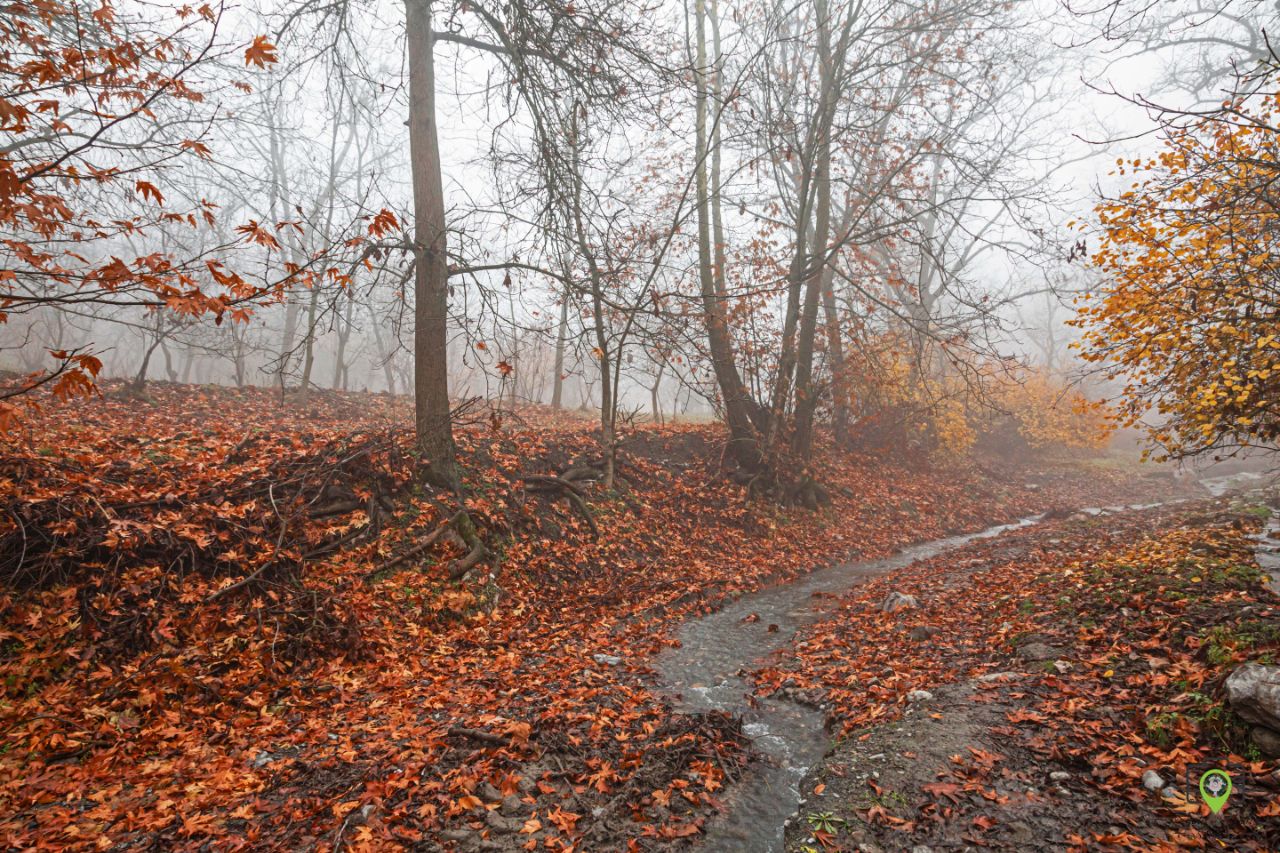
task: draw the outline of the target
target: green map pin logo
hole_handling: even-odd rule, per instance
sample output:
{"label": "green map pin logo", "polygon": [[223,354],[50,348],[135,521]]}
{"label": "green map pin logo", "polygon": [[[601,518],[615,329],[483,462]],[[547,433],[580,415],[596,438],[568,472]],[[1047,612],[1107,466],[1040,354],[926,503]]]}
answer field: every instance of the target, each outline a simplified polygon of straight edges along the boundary
{"label": "green map pin logo", "polygon": [[1209,806],[1212,813],[1217,814],[1223,809],[1232,791],[1232,783],[1230,777],[1225,771],[1218,769],[1211,769],[1203,774],[1200,780],[1199,786],[1202,797]]}

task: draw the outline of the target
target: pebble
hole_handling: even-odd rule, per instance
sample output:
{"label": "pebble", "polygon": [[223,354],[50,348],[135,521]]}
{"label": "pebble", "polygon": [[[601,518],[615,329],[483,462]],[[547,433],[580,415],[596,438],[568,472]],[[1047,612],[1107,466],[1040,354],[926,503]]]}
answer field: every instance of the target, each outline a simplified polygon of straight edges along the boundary
{"label": "pebble", "polygon": [[598,653],[592,656],[597,663],[610,666],[616,666],[622,663],[622,658],[617,656]]}
{"label": "pebble", "polygon": [[1054,771],[1049,774],[1049,779],[1056,782],[1061,782],[1071,780],[1071,773],[1064,771]]}
{"label": "pebble", "polygon": [[908,693],[906,697],[908,701],[913,703],[930,701],[934,698],[932,693],[926,690],[918,689]]}
{"label": "pebble", "polygon": [[1142,776],[1142,785],[1149,790],[1156,791],[1165,787],[1165,783],[1160,774],[1152,770],[1146,770]]}

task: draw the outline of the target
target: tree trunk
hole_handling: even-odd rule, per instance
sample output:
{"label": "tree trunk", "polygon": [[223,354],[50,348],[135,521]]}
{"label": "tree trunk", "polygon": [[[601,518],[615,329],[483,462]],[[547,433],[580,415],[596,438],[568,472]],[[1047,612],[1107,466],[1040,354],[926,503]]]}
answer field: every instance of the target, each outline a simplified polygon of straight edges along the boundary
{"label": "tree trunk", "polygon": [[[829,123],[824,121],[820,132],[814,170],[815,192],[815,222],[809,275],[807,280],[798,334],[795,394],[795,425],[792,448],[800,458],[808,458],[812,449],[814,417],[818,402],[817,387],[813,380],[813,368],[818,308],[825,282],[831,206],[830,160],[831,154]],[[825,3],[819,1],[819,31],[820,73],[824,112],[829,112],[833,106],[828,102],[833,98],[830,63],[830,49],[825,18]]]}
{"label": "tree trunk", "polygon": [[346,301],[337,332],[338,337],[333,378],[331,386],[334,390],[348,390],[349,374],[349,367],[346,362],[346,349],[351,332],[354,297],[352,293],[345,293]]}
{"label": "tree trunk", "polygon": [[[712,244],[711,204],[708,182],[708,97],[706,27],[707,14],[705,0],[695,0],[695,30],[696,142],[695,161],[699,283],[713,371],[723,399],[726,422],[730,432],[730,453],[742,466],[757,467],[760,458],[758,442],[752,415],[754,405],[738,373],[727,318],[726,300],[716,287],[717,273]],[[723,259],[723,248],[716,254]]]}
{"label": "tree trunk", "polygon": [[849,439],[850,409],[848,378],[845,374],[843,340],[834,290],[834,270],[829,264],[823,276],[822,300],[827,344],[827,357],[830,367],[832,390],[833,420],[832,425],[834,438],[838,445],[845,443]]}
{"label": "tree trunk", "polygon": [[406,0],[407,44],[409,75],[409,132],[414,211],[415,294],[414,369],[415,415],[418,450],[429,466],[427,478],[439,486],[458,491],[462,487],[452,430],[447,374],[447,329],[448,273],[445,212],[435,109],[432,21],[431,0]]}
{"label": "tree trunk", "polygon": [[398,387],[390,353],[386,349],[379,326],[378,319],[375,315],[372,304],[366,306],[371,322],[370,327],[378,359],[383,371],[388,393],[395,395]]}
{"label": "tree trunk", "polygon": [[555,347],[553,370],[553,387],[551,403],[553,409],[560,410],[563,406],[563,386],[565,353],[568,330],[569,300],[569,292],[566,284],[561,306],[558,329]]}

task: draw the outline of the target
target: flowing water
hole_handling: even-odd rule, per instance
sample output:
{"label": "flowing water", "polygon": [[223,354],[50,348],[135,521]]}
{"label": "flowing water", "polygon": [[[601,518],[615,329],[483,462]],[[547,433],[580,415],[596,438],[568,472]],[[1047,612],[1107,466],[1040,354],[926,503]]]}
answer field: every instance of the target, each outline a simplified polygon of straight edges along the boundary
{"label": "flowing water", "polygon": [[[663,689],[683,712],[723,711],[740,717],[762,760],[752,763],[746,776],[731,787],[727,812],[709,824],[703,848],[718,853],[775,853],[782,850],[786,823],[795,813],[802,798],[800,785],[808,771],[819,763],[832,743],[824,728],[824,711],[781,698],[753,697],[749,674],[770,654],[790,644],[801,629],[816,622],[839,605],[839,596],[870,576],[889,572],[952,550],[968,542],[1036,523],[1040,515],[1013,524],[996,526],[977,533],[946,538],[911,546],[888,558],[843,564],[816,571],[792,582],[747,595],[706,616],[688,622],[678,631],[679,646],[664,651],[654,662]],[[1092,515],[1158,506],[1151,504],[1084,509],[1080,511]],[[1280,540],[1266,539],[1267,556],[1280,572]],[[1214,495],[1220,494],[1217,479],[1201,481]],[[1222,490],[1239,486],[1230,482]]]}
{"label": "flowing water", "polygon": [[688,712],[719,710],[743,717],[744,728],[762,757],[733,788],[728,812],[709,826],[703,849],[739,853],[771,853],[782,850],[785,825],[801,801],[800,785],[806,773],[822,759],[831,743],[824,729],[824,711],[784,699],[753,697],[748,672],[763,658],[789,644],[800,629],[814,623],[838,604],[838,596],[864,579],[927,559],[979,538],[985,538],[1038,521],[1038,516],[1008,525],[1001,525],[973,534],[951,537],[915,545],[887,558],[842,564],[815,572],[793,582],[747,595],[708,615],[686,623],[679,632],[680,646],[664,651],[654,663],[665,691],[675,698],[678,709]]}

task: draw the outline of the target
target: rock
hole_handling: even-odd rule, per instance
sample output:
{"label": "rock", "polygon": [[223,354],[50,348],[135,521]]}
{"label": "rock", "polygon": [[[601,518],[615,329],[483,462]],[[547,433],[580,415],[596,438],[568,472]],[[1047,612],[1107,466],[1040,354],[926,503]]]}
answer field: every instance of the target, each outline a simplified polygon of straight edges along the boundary
{"label": "rock", "polygon": [[916,845],[911,848],[911,853],[933,853],[932,848],[926,845]]}
{"label": "rock", "polygon": [[1274,730],[1280,730],[1280,667],[1246,663],[1235,670],[1226,680],[1225,687],[1227,702],[1240,717],[1249,722]]}
{"label": "rock", "polygon": [[1161,790],[1161,797],[1165,799],[1177,799],[1180,795],[1179,791],[1174,785],[1169,785]]}
{"label": "rock", "polygon": [[916,598],[910,595],[892,591],[885,598],[880,607],[881,612],[892,613],[907,609],[913,609],[919,606]]}
{"label": "rock", "polygon": [[909,635],[911,639],[919,641],[929,639],[938,633],[938,629],[930,626],[922,625],[913,628]]}
{"label": "rock", "polygon": [[1059,659],[1054,662],[1053,666],[1056,671],[1061,674],[1069,671],[1072,669],[1072,665],[1067,661]]}
{"label": "rock", "polygon": [[476,787],[476,792],[481,798],[487,802],[499,802],[503,800],[504,796],[497,788],[487,781],[483,781]]}
{"label": "rock", "polygon": [[1062,782],[1070,780],[1072,777],[1070,773],[1065,771],[1054,771],[1049,774],[1049,779],[1056,782]]}
{"label": "rock", "polygon": [[250,764],[254,769],[260,769],[278,760],[276,755],[260,750],[251,761]]}
{"label": "rock", "polygon": [[503,798],[500,809],[503,814],[509,816],[514,816],[523,813],[526,809],[525,805],[520,798],[513,795]]}
{"label": "rock", "polygon": [[622,663],[622,658],[617,656],[598,653],[592,656],[595,661],[602,665],[613,666],[617,666]]}
{"label": "rock", "polygon": [[977,682],[988,683],[996,681],[1011,680],[1022,677],[1019,673],[1006,671],[985,674],[977,678]]}
{"label": "rock", "polygon": [[1261,726],[1255,726],[1250,731],[1250,741],[1265,758],[1271,759],[1280,758],[1280,732]]}
{"label": "rock", "polygon": [[1061,658],[1061,651],[1045,643],[1037,641],[1028,643],[1018,648],[1017,655],[1022,659],[1029,662],[1051,661]]}
{"label": "rock", "polygon": [[1010,841],[1014,842],[1021,849],[1026,849],[1035,838],[1035,833],[1031,826],[1024,821],[1016,820],[1007,824],[1007,828],[1010,832]]}
{"label": "rock", "polygon": [[523,821],[516,819],[512,819],[501,816],[496,810],[491,810],[486,813],[485,818],[485,824],[496,833],[501,834],[510,834],[518,832],[523,827]]}
{"label": "rock", "polygon": [[1152,770],[1146,770],[1142,776],[1142,783],[1145,788],[1153,791],[1160,790],[1165,787],[1165,783],[1160,774]]}
{"label": "rock", "polygon": [[909,702],[914,703],[931,701],[933,698],[933,694],[927,690],[917,689],[909,692],[906,697]]}

